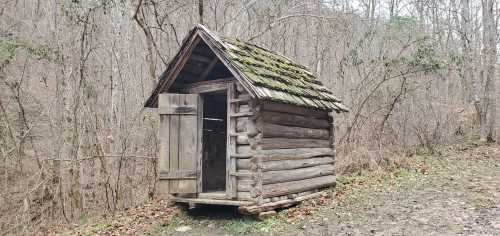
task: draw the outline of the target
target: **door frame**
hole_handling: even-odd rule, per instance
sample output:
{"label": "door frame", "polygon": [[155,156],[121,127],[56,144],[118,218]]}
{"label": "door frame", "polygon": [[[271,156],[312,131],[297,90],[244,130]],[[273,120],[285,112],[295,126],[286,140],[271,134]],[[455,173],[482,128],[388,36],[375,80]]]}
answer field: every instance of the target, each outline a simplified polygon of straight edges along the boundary
{"label": "door frame", "polygon": [[[203,118],[204,118],[203,114],[204,102],[205,96],[209,96],[213,94],[226,92],[226,103],[228,103],[227,96],[227,88],[225,88],[215,91],[211,90],[206,92],[199,92],[199,104],[198,117],[198,128],[199,126],[198,135],[199,142],[197,161],[197,172],[199,173],[198,185],[198,189],[199,189],[198,193],[204,193],[203,190],[203,151],[204,153],[203,146]],[[226,132],[226,138],[227,140],[228,134],[227,129]],[[226,151],[227,151],[227,145],[228,145],[226,140]],[[226,114],[228,112],[226,106]],[[226,173],[228,170],[226,165],[226,167]],[[228,181],[226,175],[226,183]],[[226,126],[228,122],[226,119]]]}
{"label": "door frame", "polygon": [[236,166],[235,160],[231,160],[231,154],[237,150],[232,150],[231,146],[231,142],[236,142],[231,135],[231,129],[235,127],[235,121],[231,117],[232,105],[231,101],[233,98],[235,84],[235,80],[232,76],[231,78],[227,78],[208,81],[204,81],[187,85],[186,87],[180,89],[181,92],[199,94],[198,118],[198,141],[199,139],[197,150],[198,150],[197,161],[197,169],[198,177],[197,184],[198,194],[203,193],[202,188],[203,173],[202,170],[203,161],[202,163],[203,154],[203,96],[213,93],[226,91],[226,100],[227,106],[226,110],[227,116],[226,125],[227,123],[226,138],[226,188],[225,190],[227,199],[236,198],[236,176],[231,176],[231,169]]}

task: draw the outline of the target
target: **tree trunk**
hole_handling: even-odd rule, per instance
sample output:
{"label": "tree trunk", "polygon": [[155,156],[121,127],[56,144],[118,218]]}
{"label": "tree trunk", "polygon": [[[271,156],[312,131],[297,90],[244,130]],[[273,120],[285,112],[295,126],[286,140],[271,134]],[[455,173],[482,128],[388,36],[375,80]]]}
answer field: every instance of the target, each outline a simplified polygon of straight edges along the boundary
{"label": "tree trunk", "polygon": [[198,8],[199,18],[199,22],[200,24],[204,24],[203,17],[203,0],[198,0]]}
{"label": "tree trunk", "polygon": [[480,118],[480,137],[482,141],[494,142],[495,131],[496,105],[495,103],[496,99],[494,95],[496,94],[495,73],[495,67],[497,60],[496,46],[497,34],[497,23],[495,18],[494,7],[496,5],[494,0],[482,0],[483,34],[483,47],[482,56],[483,60],[482,73],[485,82],[484,87],[484,91],[482,99]]}
{"label": "tree trunk", "polygon": [[470,0],[460,0],[461,14],[460,22],[461,26],[461,38],[463,54],[462,73],[462,93],[464,98],[469,102],[474,101],[470,90],[471,84],[474,80],[473,63],[466,63],[472,61],[472,47],[471,49],[472,31],[470,13]]}

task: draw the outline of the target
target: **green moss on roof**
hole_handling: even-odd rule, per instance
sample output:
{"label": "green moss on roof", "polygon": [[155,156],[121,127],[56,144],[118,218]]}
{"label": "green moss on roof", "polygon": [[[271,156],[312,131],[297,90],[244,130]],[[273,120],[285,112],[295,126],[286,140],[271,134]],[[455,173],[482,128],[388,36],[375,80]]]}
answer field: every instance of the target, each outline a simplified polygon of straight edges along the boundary
{"label": "green moss on roof", "polygon": [[335,97],[306,67],[294,62],[288,58],[256,45],[232,38],[220,37],[223,44],[223,50],[232,64],[243,73],[246,78],[255,86],[258,98],[272,100],[304,106],[327,110],[338,110],[347,111],[346,107],[342,105],[340,100]]}

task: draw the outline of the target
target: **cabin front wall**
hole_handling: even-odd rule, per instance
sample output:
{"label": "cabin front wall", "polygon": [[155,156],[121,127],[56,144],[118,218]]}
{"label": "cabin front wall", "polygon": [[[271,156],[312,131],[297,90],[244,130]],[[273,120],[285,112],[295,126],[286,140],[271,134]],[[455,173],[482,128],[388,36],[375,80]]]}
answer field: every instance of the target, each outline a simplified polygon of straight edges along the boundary
{"label": "cabin front wall", "polygon": [[[253,184],[252,171],[250,163],[251,157],[250,136],[248,130],[252,130],[254,117],[254,103],[249,95],[246,91],[238,82],[233,79],[225,81],[204,82],[197,84],[192,84],[185,88],[179,91],[184,93],[200,95],[220,91],[226,91],[228,108],[227,110],[226,155],[226,191],[224,196],[218,195],[203,194],[202,185],[203,175],[210,175],[210,173],[203,173],[202,169],[203,165],[203,146],[202,142],[203,108],[203,96],[199,96],[198,106],[198,123],[196,124],[198,128],[198,142],[196,152],[192,153],[195,161],[196,169],[196,191],[181,193],[172,190],[172,183],[186,182],[186,177],[183,176],[184,179],[172,179],[171,175],[167,178],[163,177],[172,172],[170,157],[172,157],[171,152],[183,151],[181,150],[173,150],[171,137],[169,137],[172,127],[171,118],[161,114],[164,105],[161,98],[159,102],[160,123],[159,136],[160,141],[159,168],[160,177],[158,185],[159,190],[159,194],[165,195],[178,200],[181,198],[192,199],[212,197],[219,199],[256,202],[255,194],[250,194]],[[182,140],[182,132],[180,137]]]}

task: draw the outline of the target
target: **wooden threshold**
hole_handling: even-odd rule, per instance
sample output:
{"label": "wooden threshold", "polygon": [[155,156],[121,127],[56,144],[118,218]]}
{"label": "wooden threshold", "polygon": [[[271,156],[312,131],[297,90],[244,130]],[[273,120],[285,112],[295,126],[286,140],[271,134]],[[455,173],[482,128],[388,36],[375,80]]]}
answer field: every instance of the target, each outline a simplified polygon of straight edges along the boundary
{"label": "wooden threshold", "polygon": [[194,198],[187,198],[175,197],[171,197],[170,200],[174,202],[191,203],[199,204],[220,205],[242,206],[246,206],[255,205],[255,203],[250,201],[245,201],[225,200],[214,199]]}
{"label": "wooden threshold", "polygon": [[227,199],[227,196],[225,191],[217,191],[215,192],[208,192],[200,193],[198,194],[198,198],[205,199],[216,199],[223,200]]}

